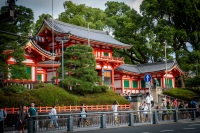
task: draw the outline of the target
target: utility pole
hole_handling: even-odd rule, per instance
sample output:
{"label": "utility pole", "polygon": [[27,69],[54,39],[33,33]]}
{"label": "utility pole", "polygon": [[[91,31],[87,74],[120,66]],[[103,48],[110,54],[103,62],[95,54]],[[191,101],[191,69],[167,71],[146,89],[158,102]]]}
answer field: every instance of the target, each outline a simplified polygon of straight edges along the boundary
{"label": "utility pole", "polygon": [[68,36],[58,37],[54,38],[57,39],[55,40],[61,42],[62,46],[62,61],[61,65],[62,73],[62,88],[64,88],[63,84],[64,76],[64,42],[68,42],[70,38],[69,34]]}

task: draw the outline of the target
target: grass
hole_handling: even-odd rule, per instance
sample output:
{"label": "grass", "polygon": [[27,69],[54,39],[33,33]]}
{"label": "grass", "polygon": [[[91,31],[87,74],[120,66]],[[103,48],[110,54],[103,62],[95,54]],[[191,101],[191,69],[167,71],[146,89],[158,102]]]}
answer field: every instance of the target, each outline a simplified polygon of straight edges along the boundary
{"label": "grass", "polygon": [[31,102],[35,102],[37,107],[38,106],[50,106],[55,105],[60,106],[79,105],[82,103],[84,103],[88,105],[99,105],[112,104],[116,100],[121,104],[129,104],[129,102],[123,97],[117,94],[111,90],[108,90],[105,92],[93,94],[87,94],[83,96],[72,93],[65,90],[55,85],[49,84],[41,84],[36,87],[36,89],[28,90],[27,90],[19,94],[5,95],[1,90],[0,95],[0,100],[4,102],[4,106],[7,107],[17,107],[20,105],[27,105],[29,106]]}

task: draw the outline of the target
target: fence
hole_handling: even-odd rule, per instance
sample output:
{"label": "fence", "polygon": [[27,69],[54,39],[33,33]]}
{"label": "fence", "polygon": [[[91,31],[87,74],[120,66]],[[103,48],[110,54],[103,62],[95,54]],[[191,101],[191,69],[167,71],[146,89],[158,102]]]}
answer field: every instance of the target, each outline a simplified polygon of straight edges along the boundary
{"label": "fence", "polygon": [[[105,111],[112,110],[112,105],[86,105],[86,107],[85,107],[87,111]],[[58,113],[63,113],[67,112],[80,111],[81,106],[56,106],[56,109]],[[35,108],[39,109],[38,110],[38,113],[46,113],[50,111],[52,107],[46,106],[44,107],[40,106]],[[20,108],[16,108],[12,107],[13,108],[5,108],[6,112],[9,114],[16,114],[19,109]],[[118,108],[120,110],[127,110],[131,108],[131,105],[130,104],[127,104],[123,105],[119,105]],[[28,107],[26,109],[28,112]]]}
{"label": "fence", "polygon": [[[40,115],[36,117],[38,118],[32,117],[31,116],[28,120],[28,133],[39,132],[45,132],[49,131],[56,130],[74,131],[78,129],[89,128],[98,128],[105,128],[123,126],[133,126],[139,124],[159,124],[165,122],[176,122],[180,121],[185,120],[189,121],[199,119],[199,115],[200,111],[196,109],[185,109],[179,110],[172,109],[170,110],[159,110],[145,111],[138,111],[140,110],[132,111],[120,111],[116,113],[110,112],[95,112],[87,113],[87,117],[85,118],[81,118],[81,114],[79,113],[63,114],[56,115],[58,116],[57,122],[59,127],[57,129],[54,124],[51,124],[51,120],[48,115]],[[197,117],[198,114],[198,119]]]}

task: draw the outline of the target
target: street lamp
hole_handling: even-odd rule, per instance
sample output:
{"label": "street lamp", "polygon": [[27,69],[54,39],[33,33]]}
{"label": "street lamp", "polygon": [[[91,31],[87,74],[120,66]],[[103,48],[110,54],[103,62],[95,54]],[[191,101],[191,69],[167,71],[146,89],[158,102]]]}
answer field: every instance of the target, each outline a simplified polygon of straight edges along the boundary
{"label": "street lamp", "polygon": [[167,82],[168,84],[167,77],[167,54],[166,47],[167,49],[167,44],[168,43],[164,42],[165,44],[165,88],[167,88]]}
{"label": "street lamp", "polygon": [[62,89],[63,87],[64,73],[64,42],[68,42],[70,37],[68,33],[68,36],[58,37],[55,38],[57,42],[58,41],[62,43]]}

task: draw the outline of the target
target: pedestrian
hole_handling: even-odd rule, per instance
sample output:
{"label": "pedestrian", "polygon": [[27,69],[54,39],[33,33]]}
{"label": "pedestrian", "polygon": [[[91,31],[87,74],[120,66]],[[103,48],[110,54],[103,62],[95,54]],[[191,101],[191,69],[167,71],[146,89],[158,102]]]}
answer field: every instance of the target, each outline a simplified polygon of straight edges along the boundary
{"label": "pedestrian", "polygon": [[26,106],[24,105],[25,106],[20,106],[20,110],[18,112],[18,133],[22,133],[20,132],[24,133],[24,132],[26,125],[28,114],[26,110]]}
{"label": "pedestrian", "polygon": [[33,120],[33,127],[32,128],[34,129],[32,129],[35,133],[36,129],[36,117],[38,114],[37,108],[35,107],[35,103],[33,102],[32,101],[31,106],[28,111],[28,116],[31,117],[29,118]]}
{"label": "pedestrian", "polygon": [[146,100],[145,101],[146,105],[150,108],[151,98],[150,97],[150,93],[147,93],[146,96]]}
{"label": "pedestrian", "polygon": [[1,107],[0,108],[0,133],[4,133],[4,121],[7,116],[7,114],[5,110]]}
{"label": "pedestrian", "polygon": [[174,109],[178,109],[178,104],[177,99],[176,97],[173,101],[173,107]]}
{"label": "pedestrian", "polygon": [[131,94],[132,93],[128,92],[128,101],[131,102],[132,102],[132,99]]}
{"label": "pedestrian", "polygon": [[151,108],[154,107],[154,99],[152,95],[150,94],[151,106]]}
{"label": "pedestrian", "polygon": [[163,98],[162,101],[161,105],[160,106],[160,107],[162,111],[162,120],[166,120],[167,112],[167,105],[166,98]]}
{"label": "pedestrian", "polygon": [[140,121],[139,119],[140,122],[144,122],[143,112],[142,114],[142,112],[144,108],[143,103],[142,101],[139,106],[140,113],[139,114],[140,116],[139,117]]}
{"label": "pedestrian", "polygon": [[50,127],[52,127],[54,124],[57,129],[58,127],[58,123],[57,122],[58,116],[56,116],[57,114],[57,112],[55,108],[57,107],[55,105],[51,107],[53,108],[51,109],[49,114],[51,119],[50,123]]}
{"label": "pedestrian", "polygon": [[147,102],[144,102],[143,107],[142,111],[143,109],[143,113],[144,121],[147,122],[149,117],[148,116],[149,111],[148,113],[149,107],[146,103]]}
{"label": "pedestrian", "polygon": [[112,104],[112,109],[114,113],[113,112],[114,120],[114,124],[115,124],[119,123],[118,116],[117,118],[118,113],[117,112],[119,104],[117,101],[114,101],[113,106]]}
{"label": "pedestrian", "polygon": [[85,125],[86,124],[87,116],[86,112],[87,113],[85,106],[84,102],[83,104],[82,102],[80,109],[81,112],[78,120],[78,127],[80,127],[80,125],[83,121],[83,125]]}

